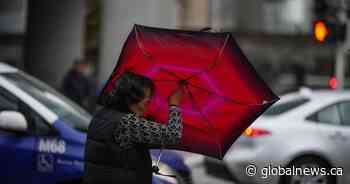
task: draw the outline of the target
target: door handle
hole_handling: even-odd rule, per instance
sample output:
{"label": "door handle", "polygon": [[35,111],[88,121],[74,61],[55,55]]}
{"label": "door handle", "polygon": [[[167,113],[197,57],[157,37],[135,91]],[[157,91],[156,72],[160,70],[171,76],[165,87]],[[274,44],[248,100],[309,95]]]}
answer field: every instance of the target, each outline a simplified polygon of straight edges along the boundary
{"label": "door handle", "polygon": [[329,138],[333,140],[337,140],[346,141],[348,138],[347,137],[343,135],[344,134],[339,131],[337,131],[335,132],[328,137],[331,137]]}

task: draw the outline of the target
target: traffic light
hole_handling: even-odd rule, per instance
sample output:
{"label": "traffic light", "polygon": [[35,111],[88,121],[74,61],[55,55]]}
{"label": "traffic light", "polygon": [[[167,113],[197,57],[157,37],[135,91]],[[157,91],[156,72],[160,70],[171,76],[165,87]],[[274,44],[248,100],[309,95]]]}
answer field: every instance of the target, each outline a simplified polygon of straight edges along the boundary
{"label": "traffic light", "polygon": [[319,42],[325,42],[326,40],[329,36],[329,29],[326,24],[325,21],[319,20],[314,23],[313,34],[314,32],[314,38]]}
{"label": "traffic light", "polygon": [[334,43],[341,42],[345,40],[346,26],[346,24],[339,21],[337,13],[338,13],[336,7],[333,7],[328,4],[326,0],[314,0],[314,5],[313,9],[314,13],[313,34],[314,39],[318,42],[321,43]]}
{"label": "traffic light", "polygon": [[325,18],[325,17],[329,11],[330,8],[327,2],[325,1],[327,0],[314,0],[314,4],[313,8],[314,14],[317,18]]}
{"label": "traffic light", "polygon": [[345,38],[346,26],[345,24],[335,23],[330,22],[323,19],[318,19],[320,20],[316,20],[313,25],[313,36],[316,41],[320,43],[334,43],[344,41]]}

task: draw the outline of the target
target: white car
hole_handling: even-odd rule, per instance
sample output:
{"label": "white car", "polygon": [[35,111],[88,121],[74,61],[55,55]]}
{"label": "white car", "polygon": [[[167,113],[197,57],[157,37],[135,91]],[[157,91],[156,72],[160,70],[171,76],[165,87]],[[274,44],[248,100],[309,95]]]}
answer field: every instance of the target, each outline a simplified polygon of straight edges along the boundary
{"label": "white car", "polygon": [[[215,172],[215,168],[223,168],[227,170],[235,182],[240,183],[298,184],[350,184],[350,91],[338,91],[326,90],[312,91],[304,88],[303,90],[283,96],[280,101],[275,104],[253,123],[237,140],[232,146],[223,161],[208,158],[204,161],[209,174]],[[325,168],[332,168],[329,171]]]}

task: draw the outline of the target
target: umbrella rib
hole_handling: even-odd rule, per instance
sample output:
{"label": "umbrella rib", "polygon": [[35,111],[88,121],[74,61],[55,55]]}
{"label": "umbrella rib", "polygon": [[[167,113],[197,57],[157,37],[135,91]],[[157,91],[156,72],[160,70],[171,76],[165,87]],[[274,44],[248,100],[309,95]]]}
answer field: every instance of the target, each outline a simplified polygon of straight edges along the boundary
{"label": "umbrella rib", "polygon": [[242,103],[235,100],[233,100],[227,97],[220,95],[217,94],[202,87],[195,85],[191,83],[187,82],[187,84],[192,86],[193,87],[204,91],[210,94],[214,95],[223,99],[239,105],[246,105]]}
{"label": "umbrella rib", "polygon": [[[192,93],[188,87],[188,86],[185,85],[186,90],[187,88],[188,93],[190,96],[190,100],[192,101],[194,108],[196,108],[206,122],[209,127],[213,129],[215,128],[212,126],[207,118],[200,109],[197,103],[195,102],[194,97]],[[215,137],[216,137],[215,141],[219,149],[219,154],[221,158],[222,156],[222,150],[221,146],[218,142],[218,138],[219,139],[216,131],[214,131]]]}
{"label": "umbrella rib", "polygon": [[[133,28],[135,29],[135,32],[137,44],[144,56],[148,59],[153,61],[153,58],[152,60],[151,54],[150,54],[145,50],[143,45],[140,41],[139,35],[139,31],[138,31],[137,27]],[[162,70],[169,74],[177,79],[181,79],[182,78],[176,75],[176,74],[167,70],[163,68],[160,68],[160,70]]]}
{"label": "umbrella rib", "polygon": [[136,26],[134,27],[135,31],[136,41],[138,46],[143,54],[146,58],[150,59],[151,55],[145,50],[143,45],[140,40],[138,28]]}
{"label": "umbrella rib", "polygon": [[176,82],[178,81],[167,79],[169,80],[165,79],[153,79],[154,82]]}
{"label": "umbrella rib", "polygon": [[[148,59],[153,61],[153,60],[150,54],[147,52],[146,51],[143,46],[141,42],[140,43],[139,32],[136,26],[135,28],[135,32],[137,44],[144,56]],[[179,77],[174,73],[167,70],[163,68],[160,68],[160,70],[162,70],[169,74],[177,79],[182,79]]]}
{"label": "umbrella rib", "polygon": [[230,36],[230,34],[228,34],[225,38],[225,40],[222,47],[221,48],[219,52],[214,60],[213,64],[212,62],[211,65],[209,67],[201,71],[196,74],[192,75],[185,79],[187,81],[197,76],[203,74],[201,73],[207,72],[214,68],[218,63],[219,59],[221,56],[225,47],[226,47],[228,40]]}
{"label": "umbrella rib", "polygon": [[180,77],[173,72],[170,71],[163,68],[160,68],[160,70],[162,70],[172,76],[179,80],[181,80],[181,77]]}
{"label": "umbrella rib", "polygon": [[236,100],[231,99],[227,97],[217,94],[216,93],[211,91],[199,86],[193,84],[189,82],[187,82],[187,84],[192,86],[193,87],[204,91],[210,94],[214,95],[223,99],[232,103],[240,105],[254,105],[252,104],[245,104],[240,102]]}

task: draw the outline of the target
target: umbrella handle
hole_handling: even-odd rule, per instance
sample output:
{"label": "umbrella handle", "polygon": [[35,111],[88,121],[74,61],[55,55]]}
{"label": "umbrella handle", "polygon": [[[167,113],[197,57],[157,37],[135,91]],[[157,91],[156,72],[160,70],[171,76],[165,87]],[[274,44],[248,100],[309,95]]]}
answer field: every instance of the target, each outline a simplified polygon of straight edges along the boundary
{"label": "umbrella handle", "polygon": [[159,165],[160,159],[162,155],[163,147],[162,149],[161,147],[160,152],[158,156],[158,158],[155,166],[154,164],[152,167],[153,172],[158,175],[170,177],[176,178],[178,176],[174,175],[171,175],[163,174],[159,172]]}
{"label": "umbrella handle", "polygon": [[161,147],[160,152],[158,156],[158,158],[156,164],[157,168],[159,165],[160,159],[162,155],[163,148],[162,149]]}
{"label": "umbrella handle", "polygon": [[[174,105],[178,106],[181,100],[183,94],[183,90],[184,91],[186,86],[186,82],[184,82],[180,81],[179,83],[180,87],[175,89],[175,90],[172,91],[170,96],[167,97],[167,102],[168,100],[169,105]],[[170,99],[170,97],[176,98],[174,99]],[[176,96],[173,96],[174,95]]]}

